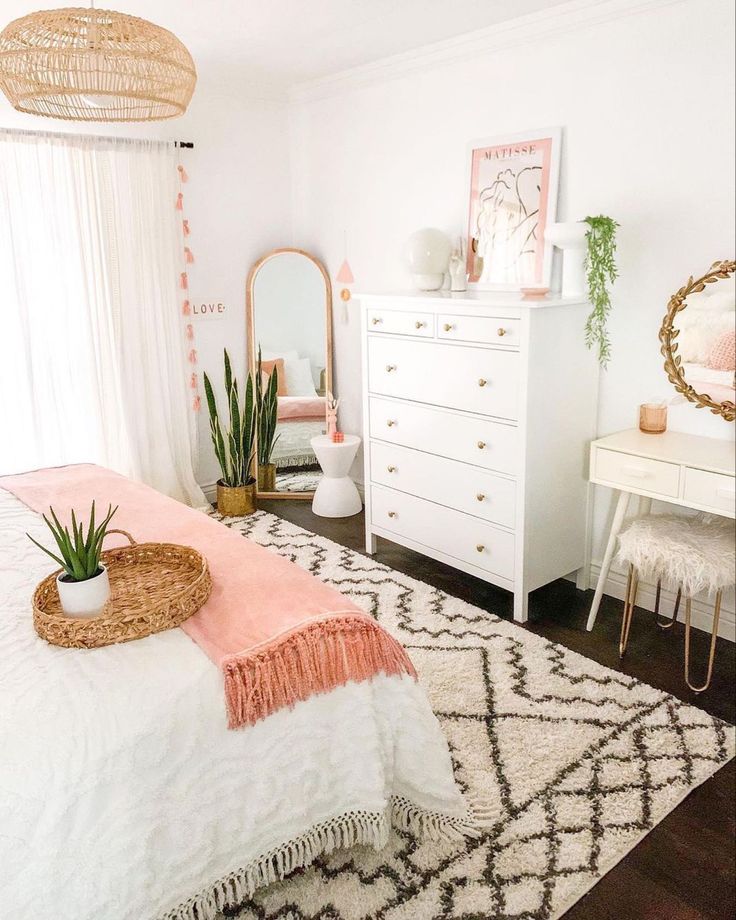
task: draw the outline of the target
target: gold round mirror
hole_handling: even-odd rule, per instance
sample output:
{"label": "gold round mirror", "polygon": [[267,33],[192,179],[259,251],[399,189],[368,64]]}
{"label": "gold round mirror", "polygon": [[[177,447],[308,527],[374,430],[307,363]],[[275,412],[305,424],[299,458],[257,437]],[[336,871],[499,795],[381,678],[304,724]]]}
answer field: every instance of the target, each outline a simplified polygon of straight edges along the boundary
{"label": "gold round mirror", "polygon": [[733,283],[736,261],[716,261],[705,274],[698,278],[691,277],[670,299],[660,331],[661,352],[665,359],[664,368],[675,389],[698,408],[705,408],[729,421],[736,420],[736,372],[734,360],[736,333],[736,295]]}

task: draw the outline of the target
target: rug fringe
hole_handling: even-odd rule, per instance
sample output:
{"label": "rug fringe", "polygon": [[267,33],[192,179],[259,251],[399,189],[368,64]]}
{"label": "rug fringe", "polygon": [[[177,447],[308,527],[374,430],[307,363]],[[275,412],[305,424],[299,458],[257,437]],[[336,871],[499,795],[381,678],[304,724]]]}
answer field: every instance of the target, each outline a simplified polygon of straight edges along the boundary
{"label": "rug fringe", "polygon": [[468,836],[476,836],[479,832],[471,817],[460,818],[425,810],[401,796],[394,796],[386,812],[352,812],[317,825],[305,834],[274,849],[242,869],[231,873],[207,889],[159,917],[158,920],[214,920],[225,908],[241,904],[258,889],[282,880],[296,870],[307,867],[320,856],[358,845],[367,845],[379,850],[387,844],[391,826],[410,831],[420,837],[456,841]]}
{"label": "rug fringe", "polygon": [[230,656],[223,661],[226,700],[230,729],[253,724],[280,709],[290,707],[316,693],[329,691],[352,680],[359,681],[367,680],[379,673],[394,675],[405,673],[416,678],[414,667],[402,646],[376,623],[366,617],[351,615],[328,618],[310,623],[263,650],[252,654]]}

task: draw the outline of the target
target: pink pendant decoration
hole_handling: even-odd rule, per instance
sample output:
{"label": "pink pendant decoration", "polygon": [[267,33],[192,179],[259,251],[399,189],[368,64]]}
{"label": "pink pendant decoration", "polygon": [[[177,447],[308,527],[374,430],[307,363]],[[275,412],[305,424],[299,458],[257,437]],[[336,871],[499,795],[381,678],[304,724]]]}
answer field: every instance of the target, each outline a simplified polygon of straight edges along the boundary
{"label": "pink pendant decoration", "polygon": [[199,395],[195,395],[192,405],[193,410],[196,412],[200,411],[201,407],[201,398]]}
{"label": "pink pendant decoration", "polygon": [[180,276],[180,285],[182,290],[188,290],[188,276],[186,272],[182,272]]}
{"label": "pink pendant decoration", "polygon": [[187,299],[182,302],[182,315],[187,316],[191,315],[191,308],[190,301]]}
{"label": "pink pendant decoration", "polygon": [[184,248],[185,260],[186,264],[194,264],[194,257],[192,252],[190,248],[185,246]]}
{"label": "pink pendant decoration", "polygon": [[343,284],[353,284],[355,280],[354,275],[346,258],[342,264],[336,276],[337,281]]}
{"label": "pink pendant decoration", "polygon": [[186,183],[189,178],[183,165],[179,164],[181,165],[176,166],[179,173],[181,183]]}
{"label": "pink pendant decoration", "polygon": [[198,359],[196,349],[192,348],[188,355],[188,359],[191,364],[196,364]]}
{"label": "pink pendant decoration", "polygon": [[189,236],[191,231],[189,225],[188,219],[182,219],[182,230],[185,237]]}
{"label": "pink pendant decoration", "polygon": [[180,191],[177,196],[176,201],[176,210],[181,211],[183,210],[183,195]]}

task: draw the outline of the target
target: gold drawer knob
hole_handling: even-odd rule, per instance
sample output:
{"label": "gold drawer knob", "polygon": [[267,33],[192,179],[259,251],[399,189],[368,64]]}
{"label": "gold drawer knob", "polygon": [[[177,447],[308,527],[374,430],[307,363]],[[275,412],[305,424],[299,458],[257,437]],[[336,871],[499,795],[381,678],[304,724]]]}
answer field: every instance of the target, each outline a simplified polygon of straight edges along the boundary
{"label": "gold drawer knob", "polygon": [[388,513],[388,517],[391,518],[395,518],[397,515],[398,514],[394,511],[389,511]]}
{"label": "gold drawer knob", "polygon": [[397,366],[393,364],[389,364],[387,365],[386,366],[386,370],[389,374],[390,373],[396,370]]}
{"label": "gold drawer knob", "polygon": [[484,552],[485,548],[485,546],[481,544],[477,544],[476,547],[477,552],[481,553]]}
{"label": "gold drawer knob", "polygon": [[382,320],[381,318],[374,317],[371,322],[374,326],[379,324],[383,321]]}
{"label": "gold drawer knob", "polygon": [[453,324],[445,323],[443,327],[444,331],[448,332],[452,330],[454,328]]}
{"label": "gold drawer knob", "polygon": [[481,388],[486,386],[488,382],[486,379],[482,378],[478,380],[478,384]]}
{"label": "gold drawer knob", "polygon": [[486,496],[482,493],[478,493],[476,496],[477,501],[481,502],[484,501]]}
{"label": "gold drawer knob", "polygon": [[391,465],[390,464],[387,468],[387,470],[389,473],[393,473],[397,471],[397,469],[395,466]]}
{"label": "gold drawer knob", "polygon": [[426,326],[426,322],[420,321],[416,321],[415,324],[415,328],[418,329],[424,328]]}
{"label": "gold drawer knob", "polygon": [[497,334],[500,338],[501,337],[505,336],[506,332],[505,328],[501,327],[497,329]]}
{"label": "gold drawer knob", "polygon": [[396,425],[398,421],[390,419],[386,421],[386,423],[388,427],[392,427]]}
{"label": "gold drawer knob", "polygon": [[477,442],[477,447],[482,450],[483,449],[486,447],[486,442],[480,441]]}

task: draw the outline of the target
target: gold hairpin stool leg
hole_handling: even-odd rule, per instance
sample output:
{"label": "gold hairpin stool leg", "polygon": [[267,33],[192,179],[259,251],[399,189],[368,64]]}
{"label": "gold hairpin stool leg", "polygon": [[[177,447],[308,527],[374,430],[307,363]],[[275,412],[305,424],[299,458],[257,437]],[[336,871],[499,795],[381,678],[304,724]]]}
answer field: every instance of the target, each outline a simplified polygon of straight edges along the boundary
{"label": "gold hairpin stool leg", "polygon": [[619,650],[620,658],[623,658],[626,651],[637,592],[638,586],[638,574],[633,565],[630,565],[624,602],[624,608],[622,620]]}
{"label": "gold hairpin stool leg", "polygon": [[682,591],[679,587],[676,597],[673,614],[669,621],[660,621],[659,612],[661,592],[661,579],[658,579],[656,591],[655,604],[655,620],[656,624],[660,629],[665,630],[672,628],[677,620],[678,613],[681,599]]}
{"label": "gold hairpin stool leg", "polygon": [[709,654],[706,681],[702,686],[696,687],[689,680],[690,660],[691,603],[691,596],[686,597],[685,630],[685,655],[684,672],[687,685],[693,692],[700,693],[707,689],[711,682],[718,632],[718,626],[720,614],[722,591],[719,590],[716,595],[714,609],[712,633]]}

